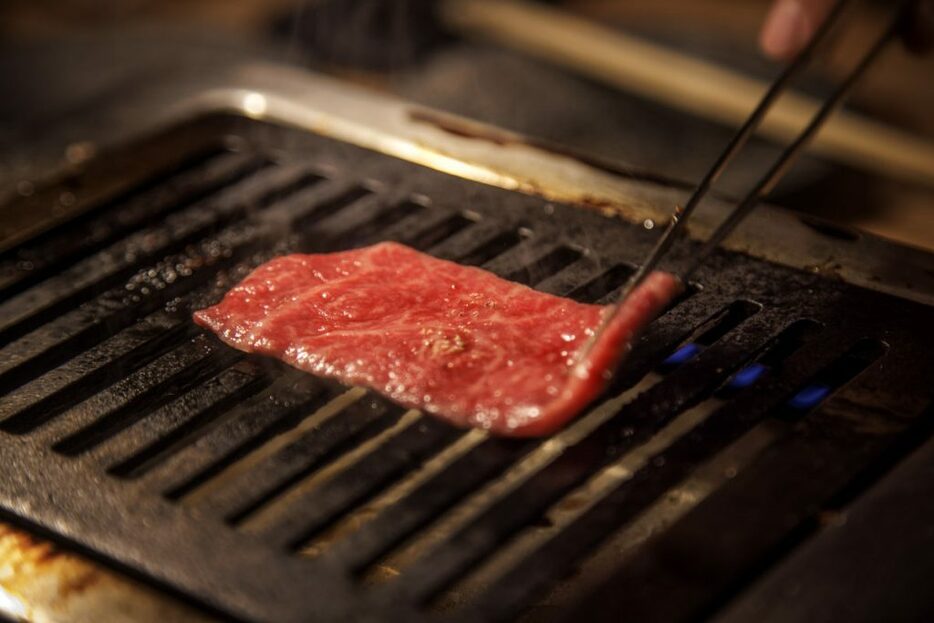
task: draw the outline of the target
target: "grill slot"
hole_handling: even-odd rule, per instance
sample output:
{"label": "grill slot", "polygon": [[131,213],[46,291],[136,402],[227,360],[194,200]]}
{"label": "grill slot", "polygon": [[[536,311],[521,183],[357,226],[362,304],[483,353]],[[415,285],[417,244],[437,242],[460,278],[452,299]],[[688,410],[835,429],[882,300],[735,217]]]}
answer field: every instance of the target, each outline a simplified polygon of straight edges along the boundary
{"label": "grill slot", "polygon": [[40,442],[53,444],[76,432],[92,425],[107,414],[117,411],[136,400],[145,401],[147,396],[154,394],[180,374],[184,374],[186,370],[202,361],[214,351],[205,347],[205,340],[197,339],[192,343],[187,341],[165,353],[113,385],[102,388],[96,393],[59,414],[56,418],[48,420],[38,430],[30,431]]}
{"label": "grill slot", "polygon": [[[205,427],[243,401],[248,399],[268,385],[268,379],[235,369],[230,369],[205,383],[197,392],[191,392],[182,399],[163,409],[157,414],[152,414],[133,427],[131,440],[127,439],[108,442],[103,451],[93,453],[97,461],[112,463],[117,456],[127,456],[108,469],[110,473],[120,476],[134,476],[161,455],[199,433]],[[138,450],[141,441],[149,443]]]}
{"label": "grill slot", "polygon": [[313,204],[313,209],[309,212],[302,214],[293,220],[293,225],[299,228],[308,227],[322,221],[344,209],[356,202],[371,194],[369,190],[361,186],[354,186],[323,202]]}
{"label": "grill slot", "polygon": [[[0,256],[0,443],[5,462],[25,466],[0,479],[0,506],[100,557],[236,619],[300,621],[313,614],[325,621],[381,617],[390,609],[406,620],[434,620],[440,607],[462,620],[515,620],[583,563],[590,582],[571,597],[587,597],[571,615],[589,620],[620,611],[637,620],[692,621],[719,611],[818,529],[822,510],[839,510],[932,433],[930,309],[814,275],[794,272],[740,255],[717,253],[700,273],[705,287],[692,286],[639,339],[606,393],[575,423],[548,440],[505,440],[456,429],[365,392],[311,377],[281,363],[233,351],[191,323],[190,311],[215,302],[256,265],[282,253],[342,250],[390,239],[551,292],[592,303],[612,303],[657,234],[588,212],[480,185],[313,136],[243,122],[221,133],[246,133],[245,152],[204,151]],[[570,231],[586,248],[564,244]]]}
{"label": "grill slot", "polygon": [[[789,429],[756,461],[648,548],[638,554],[615,574],[607,585],[612,587],[612,597],[602,591],[597,598],[612,602],[625,600],[636,614],[660,611],[648,601],[662,593],[678,598],[662,609],[663,615],[681,619],[687,615],[702,616],[705,609],[715,607],[719,595],[738,579],[737,569],[752,574],[764,557],[777,557],[791,545],[777,535],[799,540],[803,534],[789,535],[787,527],[814,514],[829,490],[841,487],[851,476],[854,466],[884,449],[903,427],[891,427],[886,431],[848,431],[844,436],[852,445],[849,451],[830,451],[831,440],[844,424],[831,416],[815,417],[813,413],[804,417],[806,426],[822,431],[819,435],[791,435]],[[804,349],[786,362],[784,378],[766,378],[757,392],[750,392],[748,400],[731,402],[723,411],[732,417],[712,420],[705,434],[718,438],[730,436],[738,422],[743,424],[793,396],[797,388],[843,361],[852,360],[852,348],[848,353],[836,338],[833,343],[819,342]],[[742,515],[732,522],[729,535],[714,526],[724,518],[714,518],[722,500],[728,497],[737,501],[737,506],[729,506]],[[703,591],[697,587],[685,592],[675,575],[703,567]],[[685,534],[702,532],[706,535],[703,542],[695,541],[689,560],[683,549],[666,545],[673,542],[686,543]],[[665,548],[673,557],[661,564],[652,556],[656,548]],[[798,483],[797,487],[782,486],[789,481]],[[651,581],[651,590],[645,591],[647,579]],[[773,503],[765,504],[766,495]],[[780,463],[783,469],[773,471]]]}
{"label": "grill slot", "polygon": [[[581,514],[564,529],[493,581],[478,607],[485,619],[506,620],[516,616],[553,580],[547,570],[555,567],[566,568],[574,564],[614,530],[628,522],[697,468],[701,463],[725,448],[754,426],[757,420],[781,400],[780,396],[761,395],[752,384],[735,397],[733,405],[717,400],[702,403],[693,409],[696,413],[690,432],[683,431],[666,447],[661,448],[653,455],[646,456],[642,463],[624,469],[634,472]],[[758,359],[771,361],[773,366],[779,366],[798,349],[803,346],[802,336],[804,325],[795,323],[779,334]],[[589,491],[592,498],[593,485],[580,487]]]}
{"label": "grill slot", "polygon": [[698,335],[690,342],[706,347],[715,343],[728,333],[760,310],[762,306],[749,301],[737,301],[728,306],[717,318],[710,321],[703,327]]}
{"label": "grill slot", "polygon": [[132,373],[177,345],[182,339],[193,334],[191,329],[162,313],[158,314],[89,350],[56,369],[4,397],[0,410],[0,428],[8,432],[23,434],[55,417],[70,406],[94,395],[110,382]]}
{"label": "grill slot", "polygon": [[519,244],[522,239],[518,231],[509,230],[504,232],[499,232],[490,239],[475,247],[465,254],[457,258],[458,262],[465,265],[480,266],[485,264]]}
{"label": "grill slot", "polygon": [[821,325],[813,320],[803,319],[794,322],[786,328],[771,346],[754,361],[739,371],[717,390],[716,397],[722,400],[728,399],[745,389],[753,386],[769,374],[780,373],[786,359],[810,340],[820,331]]}
{"label": "grill slot", "polygon": [[[346,543],[337,543],[331,555],[348,562],[357,572],[400,544],[404,539],[423,527],[435,518],[509,466],[521,460],[536,444],[504,440],[490,439],[481,444],[438,473],[434,479],[430,480],[375,518],[357,533],[350,536]],[[635,378],[641,377],[659,356],[657,349],[655,354],[640,358],[644,367],[634,373]],[[650,336],[657,327],[657,323],[650,331]]]}
{"label": "grill slot", "polygon": [[466,255],[491,236],[502,232],[503,227],[508,227],[508,224],[494,220],[478,220],[478,216],[472,213],[468,213],[469,219],[473,222],[465,228],[454,233],[431,248],[430,253],[438,258],[457,262],[459,257]]}
{"label": "grill slot", "polygon": [[303,250],[319,253],[342,251],[349,249],[348,242],[356,238],[358,227],[360,223],[379,215],[386,207],[385,197],[372,193],[340,210],[336,214],[316,223],[313,227],[315,234],[313,240],[310,235],[306,235],[307,242]]}
{"label": "grill slot", "polygon": [[568,297],[581,302],[593,303],[601,300],[620,289],[634,272],[634,267],[628,264],[618,264],[568,293]]}
{"label": "grill slot", "polygon": [[90,459],[102,465],[112,465],[136,451],[145,451],[145,446],[162,435],[169,435],[176,430],[175,426],[184,426],[216,412],[221,411],[253,393],[262,382],[242,370],[242,365],[225,368],[210,377],[206,371],[196,391],[192,388],[170,388],[172,399],[154,409],[150,407],[141,419],[132,417],[119,422],[109,422],[109,428],[104,431],[95,431],[99,435],[96,439],[88,432],[91,441],[85,441],[83,446],[75,439],[70,440],[71,452],[84,454]]}
{"label": "grill slot", "polygon": [[363,246],[380,238],[383,231],[397,223],[422,212],[426,207],[409,200],[403,200],[379,212],[369,219],[352,228],[341,237],[341,247],[348,248]]}
{"label": "grill slot", "polygon": [[840,358],[801,387],[787,403],[781,415],[788,419],[793,419],[814,409],[836,390],[844,386],[872,363],[883,355],[886,349],[885,345],[877,340],[865,339],[857,343]]}
{"label": "grill slot", "polygon": [[279,381],[266,392],[232,413],[231,417],[178,453],[146,474],[146,485],[162,492],[170,499],[178,499],[205,483],[276,436],[295,428],[310,414],[315,413],[335,397],[334,392],[293,372],[283,372]]}
{"label": "grill slot", "polygon": [[411,237],[404,239],[404,242],[413,248],[425,251],[460,231],[472,225],[475,222],[462,214],[453,214],[423,230]]}
{"label": "grill slot", "polygon": [[252,178],[228,188],[223,197],[206,205],[197,205],[166,217],[164,224],[139,232],[79,262],[35,288],[9,300],[0,305],[0,317],[4,318],[0,331],[0,342],[7,342],[28,332],[67,310],[107,290],[126,279],[143,266],[165,256],[180,252],[189,244],[196,243],[245,217],[250,206],[248,191],[255,184]]}
{"label": "grill slot", "polygon": [[155,225],[169,214],[191,205],[257,172],[268,165],[266,161],[251,157],[213,151],[185,162],[170,173],[154,177],[141,186],[87,213],[65,226],[60,226],[18,249],[0,256],[0,289],[4,298],[11,297],[51,276],[79,259],[97,252],[138,230]]}
{"label": "grill slot", "polygon": [[[183,294],[215,277],[216,271],[224,269],[258,248],[258,243],[249,231],[231,231],[227,236],[201,244],[189,254],[173,258],[136,275],[129,284],[135,292],[129,291],[128,287],[115,289],[46,324],[0,351],[4,358],[0,364],[0,392],[34,378],[72,358],[74,354],[96,345],[132,324],[137,317],[150,313],[165,305],[165,301]],[[169,275],[177,275],[173,280]]]}
{"label": "grill slot", "polygon": [[[218,516],[235,513],[237,505],[242,505],[244,497],[261,497],[260,491],[241,496],[234,483],[248,472],[255,469],[275,475],[275,462],[286,456],[286,467],[300,455],[302,444],[309,444],[309,431],[324,430],[323,447],[311,444],[312,450],[318,455],[325,454],[351,437],[360,430],[347,431],[344,427],[329,422],[337,414],[347,409],[352,413],[358,409],[365,417],[370,410],[374,417],[363,422],[365,427],[385,413],[377,403],[366,403],[369,407],[362,407],[358,404],[365,392],[358,388],[343,391],[328,387],[305,407],[299,409],[294,417],[283,422],[283,426],[260,427],[260,435],[253,435],[251,423],[244,420],[235,420],[237,437],[229,438],[207,436],[203,442],[214,444],[227,451],[216,460],[206,459],[202,468],[172,488],[164,488],[166,497],[190,505],[200,505],[213,509]],[[272,477],[266,487],[270,489],[275,481]],[[311,462],[320,461],[316,455]]]}
{"label": "grill slot", "polygon": [[249,469],[246,476],[238,480],[239,486],[229,483],[196,501],[199,506],[234,523],[262,506],[268,501],[321,466],[356,445],[378,434],[396,423],[403,413],[402,409],[376,399],[364,398],[355,402],[314,429],[301,432],[301,436]]}
{"label": "grill slot", "polygon": [[[195,388],[200,388],[202,383],[239,360],[242,356],[229,352],[213,352],[189,366],[179,369],[175,375],[158,384],[153,385],[129,401],[123,403],[86,427],[70,435],[54,445],[53,449],[66,455],[73,456],[86,452],[125,429],[147,417],[179,396]],[[195,349],[204,348],[195,345]]]}
{"label": "grill slot", "polygon": [[281,202],[302,191],[315,187],[326,179],[325,177],[316,172],[310,171],[299,171],[296,175],[290,176],[294,179],[288,179],[284,183],[276,185],[270,190],[266,192],[260,197],[256,203],[256,207],[268,207]]}
{"label": "grill slot", "polygon": [[[386,509],[360,530],[334,545],[328,555],[340,561],[358,574],[382,556],[401,544],[405,538],[422,528],[461,499],[520,459],[535,446],[535,442],[519,442],[510,440],[490,439],[449,465],[433,478],[396,503]],[[308,538],[313,537],[314,531],[308,531]]]}
{"label": "grill slot", "polygon": [[463,433],[433,420],[426,420],[413,425],[319,488],[291,499],[287,508],[274,519],[263,526],[263,535],[276,545],[290,549],[298,549],[313,536],[335,521],[337,517],[368,498],[409,469],[412,463],[420,463],[459,438]]}
{"label": "grill slot", "polygon": [[508,274],[507,279],[528,285],[533,285],[538,283],[567,267],[581,258],[582,254],[578,251],[565,246],[560,246],[524,265],[519,269]]}
{"label": "grill slot", "polygon": [[760,307],[754,303],[747,301],[737,301],[728,306],[714,317],[708,320],[702,327],[697,330],[663,361],[659,367],[659,372],[665,373],[693,359],[701,353],[709,346],[715,343],[726,334],[755,313],[759,311]]}
{"label": "grill slot", "polygon": [[[278,505],[281,497],[293,496],[295,489],[301,489],[309,479],[316,484],[322,474],[330,475],[337,471],[348,463],[354,464],[360,456],[366,456],[371,447],[378,447],[388,440],[392,440],[399,432],[409,429],[413,421],[419,417],[416,412],[406,412],[394,405],[387,407],[390,417],[384,417],[376,426],[372,426],[363,443],[357,443],[340,457],[335,456],[333,461],[315,466],[315,469],[305,469],[296,473],[266,493],[263,497],[244,507],[227,519],[232,523],[237,525],[253,520],[256,514],[266,513],[270,506]],[[249,526],[250,531],[258,531],[254,526]]]}
{"label": "grill slot", "polygon": [[[624,448],[630,448],[667,423],[684,408],[717,385],[729,374],[729,368],[706,367],[689,371],[689,379],[679,379],[679,399],[670,399],[660,404],[656,397],[659,392],[668,393],[671,389],[660,384],[641,394],[579,443],[575,444],[504,499],[490,507],[469,525],[420,559],[404,572],[389,590],[424,603],[431,599],[512,534],[533,521],[551,504],[582,482],[591,473],[603,466],[614,457],[603,448],[608,439],[617,456]],[[725,342],[704,355],[717,361],[742,362],[749,356],[744,353],[750,346]],[[634,432],[631,428],[639,424],[643,426]]]}
{"label": "grill slot", "polygon": [[[21,383],[41,373],[41,368],[57,366],[67,360],[69,352],[83,350],[129,325],[137,315],[148,313],[164,305],[166,300],[185,293],[215,276],[216,272],[232,265],[260,249],[265,237],[275,232],[245,224],[231,226],[214,237],[203,240],[184,254],[163,260],[151,268],[140,271],[123,287],[116,288],[49,323],[0,352],[7,354],[0,367],[0,388]],[[233,210],[243,212],[245,204],[268,208],[267,197],[283,195],[276,186],[271,190],[264,187],[253,199],[238,192],[229,193],[239,197]],[[266,182],[282,181],[283,176],[294,177],[294,171],[276,171]],[[306,188],[308,180],[317,181],[319,177],[302,176],[303,184],[289,184],[291,188]],[[44,283],[42,288],[54,290],[54,286]],[[99,329],[101,325],[106,326],[108,333]],[[21,365],[26,359],[30,365]]]}
{"label": "grill slot", "polygon": [[592,258],[582,254],[579,259],[558,270],[554,274],[539,282],[535,289],[561,296],[565,296],[571,291],[579,287],[582,282],[591,278],[600,271],[600,264]]}

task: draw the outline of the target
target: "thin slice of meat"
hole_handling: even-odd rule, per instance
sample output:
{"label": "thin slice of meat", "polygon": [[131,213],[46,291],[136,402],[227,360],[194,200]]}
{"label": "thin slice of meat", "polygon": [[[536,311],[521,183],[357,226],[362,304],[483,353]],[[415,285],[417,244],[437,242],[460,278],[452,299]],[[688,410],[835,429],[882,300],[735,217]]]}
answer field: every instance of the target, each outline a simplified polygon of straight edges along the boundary
{"label": "thin slice of meat", "polygon": [[579,353],[610,308],[579,303],[498,278],[483,270],[440,260],[395,243],[382,243],[367,248],[330,254],[284,256],[260,266],[214,306],[194,313],[196,322],[216,332],[225,343],[244,351],[270,355],[313,374],[373,388],[402,405],[422,409],[459,426],[475,426],[513,437],[550,434],[574,417],[601,392],[620,354],[626,351],[635,335],[680,292],[680,281],[669,273],[655,272],[631,295],[599,342],[590,351],[586,361],[578,362]]}

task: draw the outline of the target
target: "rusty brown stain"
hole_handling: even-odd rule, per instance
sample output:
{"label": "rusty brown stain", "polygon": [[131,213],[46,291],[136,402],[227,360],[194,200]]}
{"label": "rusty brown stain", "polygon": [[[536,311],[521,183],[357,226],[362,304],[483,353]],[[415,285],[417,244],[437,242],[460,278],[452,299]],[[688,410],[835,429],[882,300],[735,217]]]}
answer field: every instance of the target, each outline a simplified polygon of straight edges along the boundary
{"label": "rusty brown stain", "polygon": [[443,115],[426,109],[413,109],[409,111],[409,120],[430,125],[447,133],[463,138],[482,140],[500,146],[511,144],[529,144],[517,136],[507,134],[490,127],[449,115]]}
{"label": "rusty brown stain", "polygon": [[33,549],[35,553],[34,558],[34,563],[36,566],[49,565],[63,557],[63,553],[53,546],[34,543],[33,545]]}
{"label": "rusty brown stain", "polygon": [[619,208],[619,204],[606,198],[583,194],[576,198],[577,203],[578,203],[589,208],[600,210]]}
{"label": "rusty brown stain", "polygon": [[10,575],[2,581],[2,586],[12,594],[26,594],[39,576],[53,575],[57,581],[55,585],[55,596],[65,602],[83,593],[103,579],[102,571],[85,564],[74,556],[51,543],[37,539],[28,534],[8,525],[0,524],[0,563],[11,571]]}
{"label": "rusty brown stain", "polygon": [[64,578],[59,590],[59,594],[64,598],[69,598],[85,592],[91,587],[99,583],[102,579],[101,574],[90,568],[78,573],[74,577]]}
{"label": "rusty brown stain", "polygon": [[49,543],[37,540],[25,533],[5,526],[0,526],[0,538],[13,542],[13,547],[18,553],[17,562],[39,566],[48,565],[65,556],[65,553]]}
{"label": "rusty brown stain", "polygon": [[[121,612],[132,605],[135,620],[146,621],[184,620],[199,621],[213,620],[161,596],[90,561],[84,560],[80,555],[29,534],[15,526],[0,522],[0,591],[23,609],[15,614],[29,620],[72,620],[77,613],[79,620],[89,620],[85,614],[88,608],[99,609],[100,613]],[[99,620],[109,620],[106,615]]]}
{"label": "rusty brown stain", "polygon": [[[589,167],[597,169],[617,177],[659,184],[679,188],[691,188],[686,183],[646,171],[585,154],[571,148],[505,131],[477,122],[447,114],[419,108],[408,109],[408,116],[411,121],[426,124],[457,137],[488,142],[497,147],[515,145],[527,147],[566,158]],[[601,213],[604,217],[620,217],[632,220],[636,218],[633,204],[587,193],[576,192],[572,194],[555,197],[532,179],[521,179],[519,190]],[[445,154],[451,157],[458,158],[452,154]]]}
{"label": "rusty brown stain", "polygon": [[[548,141],[501,130],[492,126],[451,115],[440,113],[426,109],[417,108],[408,110],[408,116],[411,121],[430,125],[444,132],[462,138],[484,141],[499,146],[516,145],[534,148],[555,155],[565,157],[590,167],[616,176],[648,182],[689,191],[694,184],[678,179],[582,152],[576,149]],[[719,196],[716,192],[712,196]]]}

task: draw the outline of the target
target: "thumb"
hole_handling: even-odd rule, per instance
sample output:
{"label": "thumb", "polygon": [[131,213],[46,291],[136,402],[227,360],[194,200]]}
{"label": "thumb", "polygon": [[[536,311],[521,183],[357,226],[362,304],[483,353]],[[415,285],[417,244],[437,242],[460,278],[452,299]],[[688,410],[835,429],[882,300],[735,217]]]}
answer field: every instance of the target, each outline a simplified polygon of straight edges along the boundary
{"label": "thumb", "polygon": [[792,58],[806,46],[830,11],[834,3],[833,0],[776,0],[770,10],[760,33],[760,46],[767,55],[775,59],[786,60]]}

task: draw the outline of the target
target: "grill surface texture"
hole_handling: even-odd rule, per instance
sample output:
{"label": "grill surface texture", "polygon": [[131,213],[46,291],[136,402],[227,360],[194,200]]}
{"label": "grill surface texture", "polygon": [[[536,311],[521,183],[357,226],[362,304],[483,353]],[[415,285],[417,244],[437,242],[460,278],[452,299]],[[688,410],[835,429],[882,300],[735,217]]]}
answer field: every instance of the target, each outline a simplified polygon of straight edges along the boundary
{"label": "grill surface texture", "polygon": [[[0,255],[0,506],[4,518],[224,619],[258,621],[403,620],[557,620],[579,616],[646,621],[686,621],[759,612],[757,599],[776,601],[794,568],[817,569],[840,547],[833,531],[852,506],[869,505],[860,522],[878,512],[872,501],[899,493],[873,488],[900,470],[922,469],[903,460],[929,440],[934,422],[934,314],[929,306],[849,285],[824,274],[795,270],[726,251],[714,256],[685,295],[649,327],[596,407],[548,440],[509,440],[455,428],[367,392],[299,373],[276,361],[233,351],[193,324],[190,312],[214,303],[253,268],[278,254],[333,252],[389,240],[589,304],[610,302],[659,233],[595,211],[479,184],[319,136],[236,117],[220,116],[175,127],[145,139],[152,174]],[[88,188],[120,176],[120,164],[100,157],[60,185]],[[901,605],[908,616],[931,612],[931,598],[921,589]],[[896,565],[889,581],[913,584],[917,575]],[[897,528],[921,530],[928,512]],[[670,268],[695,249],[688,240]]]}

